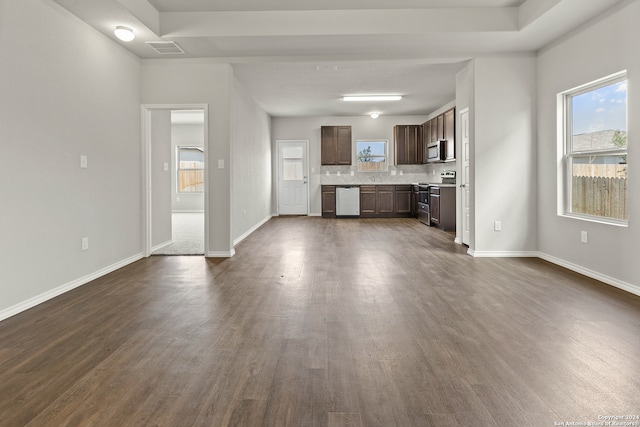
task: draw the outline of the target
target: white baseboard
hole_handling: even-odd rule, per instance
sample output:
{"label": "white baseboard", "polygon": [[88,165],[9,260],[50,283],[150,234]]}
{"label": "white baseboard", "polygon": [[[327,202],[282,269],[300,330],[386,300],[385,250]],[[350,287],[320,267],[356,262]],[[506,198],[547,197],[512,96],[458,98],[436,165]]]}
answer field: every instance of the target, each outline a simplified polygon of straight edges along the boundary
{"label": "white baseboard", "polygon": [[539,253],[536,251],[474,251],[470,249],[466,252],[473,257],[538,257]]}
{"label": "white baseboard", "polygon": [[172,213],[204,213],[204,210],[172,210]]}
{"label": "white baseboard", "polygon": [[581,266],[544,253],[539,252],[538,257],[544,260],[568,269],[583,275],[589,277],[607,284],[634,294],[640,296],[640,287],[600,273]]}
{"label": "white baseboard", "polygon": [[151,252],[153,252],[169,245],[175,242],[174,241],[173,239],[172,239],[165,242],[159,244],[151,248]]}
{"label": "white baseboard", "polygon": [[235,254],[235,249],[230,250],[232,251],[211,251],[207,252],[206,257],[213,258],[230,258],[234,256]]}
{"label": "white baseboard", "polygon": [[58,296],[83,285],[125,266],[130,264],[143,258],[143,253],[138,254],[116,263],[90,274],[77,279],[51,290],[31,298],[6,309],[0,311],[0,321],[1,321],[29,309]]}
{"label": "white baseboard", "polygon": [[308,216],[313,217],[321,217],[321,213],[312,213],[308,214]]}
{"label": "white baseboard", "polygon": [[233,245],[235,246],[238,244],[263,225],[267,222],[272,218],[272,216],[268,216],[254,226],[246,232],[233,241]]}

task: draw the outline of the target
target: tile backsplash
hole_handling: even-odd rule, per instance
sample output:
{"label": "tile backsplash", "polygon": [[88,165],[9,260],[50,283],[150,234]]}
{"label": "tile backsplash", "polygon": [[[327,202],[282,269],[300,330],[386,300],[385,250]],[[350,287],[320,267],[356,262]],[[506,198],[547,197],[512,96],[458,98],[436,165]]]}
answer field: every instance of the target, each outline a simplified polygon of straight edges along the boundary
{"label": "tile backsplash", "polygon": [[[329,185],[354,184],[401,184],[422,182],[431,183],[437,183],[441,182],[439,173],[443,170],[456,170],[456,162],[450,162],[448,163],[439,163],[423,165],[389,166],[388,171],[384,172],[357,172],[357,165],[347,166],[321,166],[319,170],[320,184]],[[353,170],[354,175],[350,176]]]}

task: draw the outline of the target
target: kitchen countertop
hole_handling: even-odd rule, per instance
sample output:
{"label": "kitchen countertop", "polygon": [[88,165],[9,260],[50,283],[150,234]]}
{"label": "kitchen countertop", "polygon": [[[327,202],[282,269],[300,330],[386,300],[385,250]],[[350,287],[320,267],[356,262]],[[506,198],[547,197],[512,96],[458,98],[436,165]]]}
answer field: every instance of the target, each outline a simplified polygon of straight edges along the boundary
{"label": "kitchen countertop", "polygon": [[445,187],[455,187],[458,185],[456,184],[451,184],[435,183],[431,183],[430,186]]}
{"label": "kitchen countertop", "polygon": [[358,186],[386,185],[395,185],[393,186],[402,185],[425,185],[443,187],[456,187],[458,184],[453,184],[433,183],[435,182],[429,183],[413,183],[391,182],[363,182],[359,183],[322,183],[322,185],[329,185],[341,187]]}

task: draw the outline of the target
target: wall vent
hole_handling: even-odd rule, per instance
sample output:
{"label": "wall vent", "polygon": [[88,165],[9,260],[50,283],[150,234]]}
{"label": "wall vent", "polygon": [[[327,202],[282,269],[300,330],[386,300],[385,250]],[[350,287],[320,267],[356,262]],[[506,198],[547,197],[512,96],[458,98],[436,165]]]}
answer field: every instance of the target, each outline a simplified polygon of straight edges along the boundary
{"label": "wall vent", "polygon": [[173,41],[155,41],[151,42],[146,42],[149,46],[155,50],[159,54],[164,55],[168,55],[185,54],[184,50]]}

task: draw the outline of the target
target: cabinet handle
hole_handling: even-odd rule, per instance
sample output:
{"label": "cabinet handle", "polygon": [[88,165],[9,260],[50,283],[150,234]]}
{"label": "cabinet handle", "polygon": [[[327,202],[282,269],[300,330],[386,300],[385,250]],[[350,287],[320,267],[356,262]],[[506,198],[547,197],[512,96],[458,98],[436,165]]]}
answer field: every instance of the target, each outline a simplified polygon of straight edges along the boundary
{"label": "cabinet handle", "polygon": [[459,184],[460,188],[466,188],[466,184],[460,184],[460,186]]}

